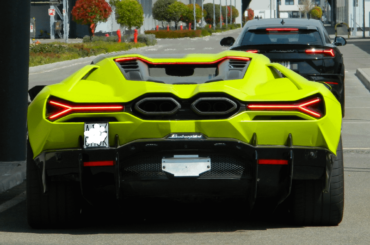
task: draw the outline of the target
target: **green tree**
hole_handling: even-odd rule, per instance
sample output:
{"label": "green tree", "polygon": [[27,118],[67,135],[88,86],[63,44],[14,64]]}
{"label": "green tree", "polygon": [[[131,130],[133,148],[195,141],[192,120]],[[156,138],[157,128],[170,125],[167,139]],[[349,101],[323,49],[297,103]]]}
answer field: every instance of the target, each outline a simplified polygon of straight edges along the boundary
{"label": "green tree", "polygon": [[315,19],[321,19],[322,17],[322,11],[321,7],[317,6],[313,8],[312,8],[310,12],[311,17]]}
{"label": "green tree", "polygon": [[170,22],[171,20],[171,19],[168,12],[167,11],[168,7],[175,2],[177,1],[175,0],[158,0],[153,6],[152,12],[153,14],[153,18],[159,21],[165,21]]}
{"label": "green tree", "polygon": [[[213,5],[212,3],[208,3],[204,5],[204,10],[206,11],[205,20],[207,24],[209,24],[213,25],[213,20],[214,16],[213,11]],[[215,5],[215,11],[216,23],[217,25],[220,21],[220,7],[219,5]]]}
{"label": "green tree", "polygon": [[143,24],[144,19],[142,6],[141,5],[137,0],[122,0],[116,3],[116,15],[117,21],[120,25],[128,27],[129,31],[133,27],[140,28]]}
{"label": "green tree", "polygon": [[[183,22],[190,23],[194,24],[194,6],[193,4],[189,4],[188,6],[187,4],[187,10],[184,14],[181,19]],[[199,22],[202,17],[202,11],[201,7],[197,4],[195,4],[196,20],[197,24]],[[205,16],[206,15],[206,11],[204,11]]]}
{"label": "green tree", "polygon": [[175,2],[171,4],[170,4],[167,9],[167,14],[170,20],[175,22],[175,26],[177,30],[178,24],[178,23],[183,15],[187,13],[188,9],[187,7],[184,3],[180,2]]}

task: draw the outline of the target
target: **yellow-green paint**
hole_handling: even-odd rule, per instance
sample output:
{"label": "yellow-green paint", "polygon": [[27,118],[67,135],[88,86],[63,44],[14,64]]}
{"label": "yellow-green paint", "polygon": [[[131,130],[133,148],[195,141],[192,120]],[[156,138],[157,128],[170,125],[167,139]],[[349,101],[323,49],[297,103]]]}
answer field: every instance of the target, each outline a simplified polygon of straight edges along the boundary
{"label": "yellow-green paint", "polygon": [[[149,139],[162,138],[171,133],[196,132],[202,133],[211,138],[232,138],[249,143],[254,133],[258,134],[258,145],[284,145],[290,133],[292,134],[294,146],[322,147],[328,149],[335,154],[341,131],[342,114],[340,104],[330,91],[322,84],[309,81],[290,70],[278,64],[271,63],[266,56],[235,51],[226,51],[215,55],[206,54],[188,55],[180,59],[152,59],[138,55],[128,55],[119,57],[138,56],[153,62],[215,61],[225,56],[251,57],[252,61],[243,79],[191,85],[176,85],[126,80],[114,61],[115,57],[106,58],[97,64],[86,66],[59,84],[51,85],[44,88],[30,105],[28,112],[28,125],[30,142],[35,156],[46,150],[69,148],[78,148],[78,137],[83,135],[83,123],[64,122],[74,117],[114,117],[119,121],[109,123],[110,144],[113,145],[114,136],[118,134],[122,145],[138,139]],[[53,96],[76,103],[101,103],[116,102],[123,103],[128,102],[146,93],[170,93],[180,98],[187,99],[204,92],[221,92],[226,93],[239,100],[248,102],[259,101],[296,101],[320,93],[324,99],[326,115],[318,120],[300,112],[292,111],[287,112],[245,111],[229,119],[217,120],[187,120],[183,121],[171,120],[143,120],[125,112],[113,113],[78,113],[69,115],[53,122],[45,118],[46,102],[49,97]],[[298,116],[306,120],[269,121],[265,120],[253,120],[257,116],[272,116],[274,115]],[[276,78],[272,67],[280,71],[287,78]],[[80,80],[93,68],[97,69],[89,76],[89,80]]]}

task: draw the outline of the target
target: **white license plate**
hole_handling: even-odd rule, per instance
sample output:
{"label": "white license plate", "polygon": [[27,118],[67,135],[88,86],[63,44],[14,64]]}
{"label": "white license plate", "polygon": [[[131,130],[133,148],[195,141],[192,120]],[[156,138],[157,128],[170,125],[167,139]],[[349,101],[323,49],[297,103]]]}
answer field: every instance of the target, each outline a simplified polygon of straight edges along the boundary
{"label": "white license plate", "polygon": [[275,63],[278,63],[284,66],[289,69],[291,69],[291,66],[290,61],[278,61]]}
{"label": "white license plate", "polygon": [[211,159],[207,157],[200,157],[197,155],[176,155],[172,158],[162,158],[162,171],[172,174],[176,177],[197,177],[203,173],[211,170]]}
{"label": "white license plate", "polygon": [[84,148],[108,148],[109,146],[109,123],[85,123],[84,128]]}

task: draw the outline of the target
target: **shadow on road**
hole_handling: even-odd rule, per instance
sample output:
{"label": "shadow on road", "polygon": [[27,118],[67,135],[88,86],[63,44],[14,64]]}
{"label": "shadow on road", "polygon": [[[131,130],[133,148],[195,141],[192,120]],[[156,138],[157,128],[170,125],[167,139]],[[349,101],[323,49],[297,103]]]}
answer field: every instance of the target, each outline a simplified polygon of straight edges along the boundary
{"label": "shadow on road", "polygon": [[250,230],[262,230],[286,228],[292,228],[291,224],[287,217],[289,216],[287,212],[278,209],[272,214],[273,207],[258,207],[259,210],[249,213],[247,204],[240,202],[220,202],[182,203],[145,200],[145,202],[125,204],[114,203],[114,204],[104,204],[97,207],[86,210],[83,214],[84,221],[79,228],[73,229],[58,229],[34,230],[29,227],[27,223],[26,208],[26,203],[24,202],[0,214],[0,232],[23,233],[50,234],[66,234],[77,235],[100,234],[147,234],[152,233],[156,234],[177,233],[225,232],[232,232]]}
{"label": "shadow on road", "polygon": [[348,39],[345,40],[347,40],[347,44],[352,44],[356,46],[362,50],[363,51],[370,55],[370,38],[352,38]]}

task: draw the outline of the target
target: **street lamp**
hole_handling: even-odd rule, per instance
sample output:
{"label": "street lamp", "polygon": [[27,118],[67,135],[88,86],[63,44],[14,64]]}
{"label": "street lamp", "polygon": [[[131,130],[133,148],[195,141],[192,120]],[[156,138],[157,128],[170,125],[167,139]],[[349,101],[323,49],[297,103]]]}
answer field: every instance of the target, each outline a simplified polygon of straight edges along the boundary
{"label": "street lamp", "polygon": [[222,28],[222,0],[220,0],[220,28]]}
{"label": "street lamp", "polygon": [[228,0],[226,0],[226,28],[228,25]]}

